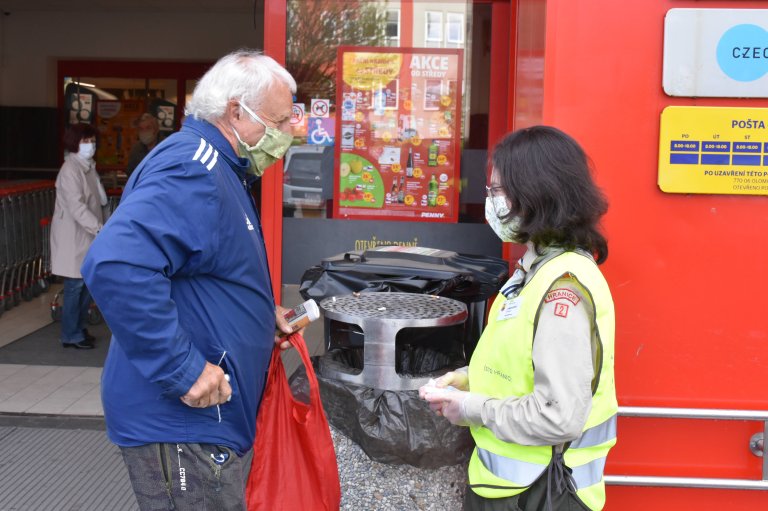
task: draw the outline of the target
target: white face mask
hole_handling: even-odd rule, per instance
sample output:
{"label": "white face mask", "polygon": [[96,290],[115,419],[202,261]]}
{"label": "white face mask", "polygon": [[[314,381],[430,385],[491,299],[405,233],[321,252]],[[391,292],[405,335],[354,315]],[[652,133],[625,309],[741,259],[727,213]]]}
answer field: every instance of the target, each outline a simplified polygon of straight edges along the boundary
{"label": "white face mask", "polygon": [[91,142],[89,143],[80,143],[79,145],[78,156],[86,161],[94,157],[96,149],[95,143]]}
{"label": "white face mask", "polygon": [[506,197],[502,196],[486,197],[485,212],[485,217],[488,223],[499,238],[505,242],[517,242],[517,232],[521,221],[519,217],[515,217],[503,223],[500,217],[506,215],[510,212],[507,203]]}

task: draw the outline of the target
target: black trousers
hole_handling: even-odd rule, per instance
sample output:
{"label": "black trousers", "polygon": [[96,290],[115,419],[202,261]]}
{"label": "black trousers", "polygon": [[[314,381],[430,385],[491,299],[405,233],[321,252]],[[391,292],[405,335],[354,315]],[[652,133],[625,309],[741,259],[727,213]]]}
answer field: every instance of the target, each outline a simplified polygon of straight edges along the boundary
{"label": "black trousers", "polygon": [[140,511],[194,511],[206,509],[220,511],[246,511],[245,490],[253,450],[241,457],[227,447],[207,444],[181,444],[156,443],[135,447],[120,447],[139,506]]}

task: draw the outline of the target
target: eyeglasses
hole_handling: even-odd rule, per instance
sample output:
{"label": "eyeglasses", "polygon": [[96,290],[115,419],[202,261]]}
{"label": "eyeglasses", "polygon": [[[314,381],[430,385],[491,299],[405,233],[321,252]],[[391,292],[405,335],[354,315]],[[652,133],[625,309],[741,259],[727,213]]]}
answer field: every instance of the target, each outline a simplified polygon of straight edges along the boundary
{"label": "eyeglasses", "polygon": [[498,185],[494,185],[490,186],[485,186],[486,192],[488,197],[505,196],[504,190],[502,186]]}

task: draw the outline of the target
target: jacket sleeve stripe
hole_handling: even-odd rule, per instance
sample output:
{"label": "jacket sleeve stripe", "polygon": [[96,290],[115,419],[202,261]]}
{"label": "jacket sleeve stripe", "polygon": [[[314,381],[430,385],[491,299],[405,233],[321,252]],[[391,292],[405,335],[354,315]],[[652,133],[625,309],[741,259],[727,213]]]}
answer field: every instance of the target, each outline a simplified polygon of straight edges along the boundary
{"label": "jacket sleeve stripe", "polygon": [[217,161],[218,157],[218,151],[214,151],[213,157],[206,167],[208,171],[211,171],[215,165]]}
{"label": "jacket sleeve stripe", "polygon": [[200,144],[194,156],[193,155],[193,160],[197,160],[200,156],[200,155],[207,144],[205,140],[202,137],[200,140]]}
{"label": "jacket sleeve stripe", "polygon": [[213,146],[209,144],[208,143],[208,147],[201,159],[200,158],[201,163],[205,165],[213,152]]}

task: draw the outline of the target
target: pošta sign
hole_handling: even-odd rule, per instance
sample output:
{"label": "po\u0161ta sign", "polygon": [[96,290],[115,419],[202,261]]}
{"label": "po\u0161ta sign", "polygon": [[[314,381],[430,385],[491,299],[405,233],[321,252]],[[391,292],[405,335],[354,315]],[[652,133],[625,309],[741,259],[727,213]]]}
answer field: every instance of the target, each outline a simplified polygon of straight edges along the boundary
{"label": "po\u0161ta sign", "polygon": [[768,195],[768,108],[693,107],[671,106],[664,109],[661,120],[658,185],[664,192],[752,195]]}

